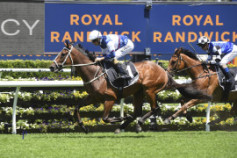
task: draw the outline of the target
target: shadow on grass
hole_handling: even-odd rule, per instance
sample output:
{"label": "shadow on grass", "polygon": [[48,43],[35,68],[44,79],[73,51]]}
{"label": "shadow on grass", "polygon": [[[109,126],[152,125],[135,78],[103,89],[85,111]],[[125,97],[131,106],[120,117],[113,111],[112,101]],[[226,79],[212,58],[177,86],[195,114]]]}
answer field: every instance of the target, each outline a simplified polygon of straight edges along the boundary
{"label": "shadow on grass", "polygon": [[86,135],[65,135],[59,134],[58,136],[56,135],[49,136],[48,134],[47,136],[43,134],[39,136],[33,136],[33,137],[38,139],[39,138],[45,139],[48,138],[69,138],[74,139],[78,138],[83,139],[83,138],[88,139],[88,138],[95,139],[93,138],[100,139],[104,139],[111,138],[115,139],[118,138],[116,139],[127,138],[133,138],[131,139],[138,138],[136,139],[143,138],[148,138],[153,136],[136,135],[116,135],[100,136],[99,135],[97,136],[88,134]]}

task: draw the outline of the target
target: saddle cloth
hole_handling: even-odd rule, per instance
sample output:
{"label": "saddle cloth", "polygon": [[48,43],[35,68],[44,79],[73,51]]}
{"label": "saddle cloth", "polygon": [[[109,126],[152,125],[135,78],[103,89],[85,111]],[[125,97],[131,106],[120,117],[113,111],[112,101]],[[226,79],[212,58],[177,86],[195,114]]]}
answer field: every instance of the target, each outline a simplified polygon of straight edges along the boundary
{"label": "saddle cloth", "polygon": [[123,67],[124,66],[126,66],[126,68],[128,75],[132,78],[130,79],[124,79],[118,78],[118,75],[114,68],[112,63],[108,62],[104,62],[105,74],[106,72],[108,80],[113,87],[117,89],[126,88],[132,85],[138,81],[139,75],[133,63],[131,62],[124,63]]}
{"label": "saddle cloth", "polygon": [[[231,90],[237,90],[237,67],[236,67],[229,68],[230,71],[234,80],[235,81],[231,83],[230,91]],[[223,73],[219,67],[217,65],[216,67],[218,74],[218,78],[219,84],[224,90],[225,88],[225,83],[224,85],[223,81],[225,78],[224,74]]]}

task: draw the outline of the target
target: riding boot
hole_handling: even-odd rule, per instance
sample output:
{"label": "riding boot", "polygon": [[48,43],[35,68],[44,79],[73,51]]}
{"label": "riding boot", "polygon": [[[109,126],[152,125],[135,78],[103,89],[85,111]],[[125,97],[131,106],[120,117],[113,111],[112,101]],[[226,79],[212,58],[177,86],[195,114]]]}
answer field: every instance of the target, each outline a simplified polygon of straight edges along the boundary
{"label": "riding boot", "polygon": [[225,77],[224,84],[230,84],[232,79],[232,76],[228,68],[223,68],[221,65],[220,68],[222,71]]}
{"label": "riding boot", "polygon": [[121,63],[117,63],[116,65],[115,63],[115,68],[118,74],[119,78],[128,79],[132,78],[127,74],[127,73],[125,69],[124,69],[122,64]]}
{"label": "riding boot", "polygon": [[234,80],[228,68],[226,68],[224,69],[221,65],[220,67],[225,77],[225,80],[223,80],[224,86],[225,84],[224,89],[223,96],[223,100],[226,101],[228,100],[229,92],[231,90],[232,82],[235,82],[232,80]]}

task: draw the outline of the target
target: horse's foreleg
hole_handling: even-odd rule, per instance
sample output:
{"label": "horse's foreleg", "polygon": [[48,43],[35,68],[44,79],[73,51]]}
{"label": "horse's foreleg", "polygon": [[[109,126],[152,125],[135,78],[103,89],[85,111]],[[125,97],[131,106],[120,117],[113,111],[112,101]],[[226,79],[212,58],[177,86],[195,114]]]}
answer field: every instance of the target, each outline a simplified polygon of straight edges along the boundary
{"label": "horse's foreleg", "polygon": [[75,109],[74,115],[75,113],[78,119],[78,124],[83,130],[86,134],[89,132],[88,128],[84,126],[83,122],[82,122],[79,112],[80,107],[79,106],[76,108]]}
{"label": "horse's foreleg", "polygon": [[135,117],[130,115],[127,115],[124,119],[125,121],[119,126],[120,127],[115,130],[115,134],[117,134],[121,132],[121,130],[124,130],[129,124],[135,120]]}
{"label": "horse's foreleg", "polygon": [[76,115],[76,116],[78,120],[78,125],[82,128],[85,133],[88,133],[89,131],[87,127],[85,127],[81,119],[79,111],[81,107],[86,106],[92,103],[93,101],[89,95],[87,97],[81,100],[80,105],[79,105],[75,108],[74,115]]}
{"label": "horse's foreleg", "polygon": [[193,99],[189,101],[185,104],[175,113],[169,117],[165,119],[164,123],[167,124],[169,124],[171,120],[175,119],[176,117],[180,115],[180,113],[182,113],[193,106],[204,101],[197,99]]}
{"label": "horse's foreleg", "polygon": [[[194,122],[193,121],[192,115],[190,113],[189,114],[187,110],[185,110],[184,109],[183,114],[190,123]],[[182,99],[180,102],[182,107],[185,103],[185,101],[185,100]],[[186,101],[187,103],[188,101],[189,100]]]}
{"label": "horse's foreleg", "polygon": [[157,115],[160,111],[160,107],[155,108],[157,109],[153,109],[145,114],[143,117],[138,120],[138,122],[141,126],[145,121],[146,119],[153,115]]}

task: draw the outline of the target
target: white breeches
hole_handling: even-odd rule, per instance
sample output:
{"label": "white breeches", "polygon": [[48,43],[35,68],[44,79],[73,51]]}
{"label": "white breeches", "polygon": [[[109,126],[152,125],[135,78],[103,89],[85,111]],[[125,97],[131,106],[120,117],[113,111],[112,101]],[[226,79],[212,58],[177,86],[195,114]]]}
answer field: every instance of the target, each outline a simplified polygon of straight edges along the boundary
{"label": "white breeches", "polygon": [[115,52],[115,58],[117,59],[125,55],[130,52],[134,49],[134,45],[132,41],[129,39],[128,40],[127,46],[126,44],[125,46],[121,48],[116,51]]}
{"label": "white breeches", "polygon": [[237,58],[237,46],[235,45],[234,44],[232,52],[229,53],[222,58],[220,62],[221,65],[227,64],[227,63],[232,61],[236,56]]}

